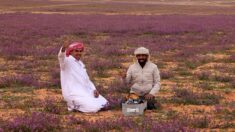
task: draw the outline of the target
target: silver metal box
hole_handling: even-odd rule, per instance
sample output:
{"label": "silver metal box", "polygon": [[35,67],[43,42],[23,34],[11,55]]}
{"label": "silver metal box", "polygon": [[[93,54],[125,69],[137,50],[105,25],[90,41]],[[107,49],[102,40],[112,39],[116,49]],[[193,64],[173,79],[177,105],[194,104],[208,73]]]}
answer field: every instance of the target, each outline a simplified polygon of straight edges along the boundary
{"label": "silver metal box", "polygon": [[142,102],[144,103],[138,104],[127,104],[127,102],[123,103],[122,104],[122,113],[126,116],[130,116],[143,115],[144,113],[144,111],[147,107],[147,101]]}

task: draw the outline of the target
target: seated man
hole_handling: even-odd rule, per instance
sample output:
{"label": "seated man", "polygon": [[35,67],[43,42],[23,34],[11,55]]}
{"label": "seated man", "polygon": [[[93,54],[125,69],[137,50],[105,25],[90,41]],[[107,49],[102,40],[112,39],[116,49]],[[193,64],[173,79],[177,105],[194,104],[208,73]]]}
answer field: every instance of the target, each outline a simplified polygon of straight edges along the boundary
{"label": "seated man", "polygon": [[123,75],[124,78],[126,83],[132,86],[131,87],[130,93],[138,95],[141,98],[147,100],[147,109],[155,109],[155,97],[158,92],[160,89],[160,78],[159,71],[157,65],[156,65],[149,60],[150,56],[149,50],[143,47],[139,47],[141,48],[136,49],[134,53],[137,59],[137,62],[136,62],[130,66],[126,74]]}
{"label": "seated man", "polygon": [[75,42],[70,45],[66,44],[64,44],[59,53],[58,56],[61,72],[60,70],[61,80],[62,94],[66,102],[67,102],[68,110],[71,111],[77,110],[83,112],[96,112],[108,105],[108,102],[103,96],[99,95],[99,94],[94,85],[89,78],[89,77],[86,71],[85,66],[81,60],[80,61],[83,52],[84,50],[84,45],[81,43]]}

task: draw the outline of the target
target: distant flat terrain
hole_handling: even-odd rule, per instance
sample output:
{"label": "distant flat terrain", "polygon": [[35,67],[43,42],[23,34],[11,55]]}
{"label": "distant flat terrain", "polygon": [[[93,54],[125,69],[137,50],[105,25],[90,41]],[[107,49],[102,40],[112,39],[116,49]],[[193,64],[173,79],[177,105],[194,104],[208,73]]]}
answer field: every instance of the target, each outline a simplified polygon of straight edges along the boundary
{"label": "distant flat terrain", "polygon": [[0,0],[0,13],[20,12],[43,13],[50,14],[54,13],[65,14],[108,14],[112,15],[119,14],[144,15],[150,15],[173,14],[183,14],[200,15],[223,14],[235,14],[235,0],[138,0],[134,1],[128,0],[101,0],[97,1],[93,0],[46,0],[48,1],[42,0],[24,0],[20,1],[16,0]]}

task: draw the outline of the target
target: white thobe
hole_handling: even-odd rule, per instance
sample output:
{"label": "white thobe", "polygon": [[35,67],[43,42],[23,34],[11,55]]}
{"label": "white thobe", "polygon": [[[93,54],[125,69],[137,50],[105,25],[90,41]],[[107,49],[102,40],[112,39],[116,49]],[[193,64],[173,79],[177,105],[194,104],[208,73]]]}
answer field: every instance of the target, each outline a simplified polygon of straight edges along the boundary
{"label": "white thobe", "polygon": [[94,85],[91,81],[86,71],[85,66],[82,62],[81,60],[77,60],[72,56],[71,55],[67,57],[66,56],[65,52],[61,52],[61,49],[58,55],[58,56],[58,58],[60,63],[60,67],[61,71],[60,72],[61,80],[62,94],[68,106],[68,110],[77,110],[83,112],[96,112],[98,111],[105,106],[108,102],[103,96],[99,95],[98,99],[94,97],[94,90],[96,90],[95,86]]}

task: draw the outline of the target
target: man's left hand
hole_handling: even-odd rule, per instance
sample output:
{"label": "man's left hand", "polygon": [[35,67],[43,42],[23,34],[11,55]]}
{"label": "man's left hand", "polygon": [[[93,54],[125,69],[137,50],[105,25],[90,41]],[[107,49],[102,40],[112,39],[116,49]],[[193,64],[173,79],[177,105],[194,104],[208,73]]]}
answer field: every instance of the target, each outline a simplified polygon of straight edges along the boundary
{"label": "man's left hand", "polygon": [[146,100],[149,100],[154,99],[154,96],[151,94],[146,94],[145,97]]}
{"label": "man's left hand", "polygon": [[97,98],[99,97],[99,92],[96,90],[94,90],[94,97]]}

